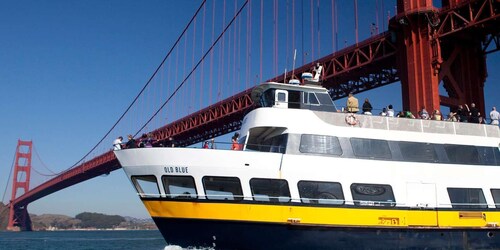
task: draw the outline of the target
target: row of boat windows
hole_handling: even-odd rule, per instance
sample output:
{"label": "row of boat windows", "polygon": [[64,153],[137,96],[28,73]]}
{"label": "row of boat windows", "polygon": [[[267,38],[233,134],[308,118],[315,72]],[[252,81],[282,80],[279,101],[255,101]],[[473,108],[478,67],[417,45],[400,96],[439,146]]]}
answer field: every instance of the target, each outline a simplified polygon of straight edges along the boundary
{"label": "row of boat windows", "polygon": [[[500,149],[496,147],[475,146],[471,145],[442,144],[400,141],[390,141],[377,139],[357,138],[346,138],[323,135],[301,134],[298,152],[306,154],[313,154],[359,158],[402,161],[440,163],[484,165],[500,165]],[[266,140],[262,145],[256,146],[248,145],[247,148],[260,151],[285,153],[286,148],[291,154],[294,150],[286,147],[287,144],[295,145],[289,141],[294,140],[294,136],[290,136],[284,134]]]}
{"label": "row of boat windows", "polygon": [[[345,205],[344,191],[341,184],[337,182],[310,181],[302,180],[297,183],[301,203],[311,204],[340,205]],[[354,205],[359,206],[395,206],[396,202],[393,191],[391,186],[386,184],[360,183],[352,183],[350,187]],[[253,178],[249,182],[253,200],[257,202],[282,203],[292,202],[289,187],[287,180],[279,179]],[[244,199],[241,183],[238,177],[204,176],[202,180],[206,200],[215,200],[239,201]],[[161,179],[166,198],[175,199],[200,199],[192,176],[170,176],[164,175]],[[447,188],[448,194],[453,208],[488,208],[482,188]],[[132,181],[141,197],[161,197],[158,183],[154,175],[133,176]],[[500,208],[500,189],[490,189],[497,208]]]}

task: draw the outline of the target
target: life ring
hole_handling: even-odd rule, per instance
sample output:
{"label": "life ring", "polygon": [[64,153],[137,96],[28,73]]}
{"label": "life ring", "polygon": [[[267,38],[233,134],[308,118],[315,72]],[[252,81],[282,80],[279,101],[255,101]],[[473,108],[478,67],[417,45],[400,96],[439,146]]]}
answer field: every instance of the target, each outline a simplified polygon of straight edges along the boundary
{"label": "life ring", "polygon": [[354,115],[355,114],[350,114],[345,117],[346,124],[347,123],[349,125],[354,126],[358,124],[358,120],[357,119]]}

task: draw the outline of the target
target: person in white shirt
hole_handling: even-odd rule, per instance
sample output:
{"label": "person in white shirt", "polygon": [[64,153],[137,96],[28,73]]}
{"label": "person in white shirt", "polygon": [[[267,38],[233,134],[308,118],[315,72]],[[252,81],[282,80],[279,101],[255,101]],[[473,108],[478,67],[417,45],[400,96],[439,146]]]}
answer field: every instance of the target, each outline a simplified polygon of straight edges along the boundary
{"label": "person in white shirt", "polygon": [[388,106],[387,112],[387,116],[392,117],[394,117],[395,114],[394,113],[393,107],[392,104]]}
{"label": "person in white shirt", "polygon": [[124,137],[120,136],[118,138],[113,141],[113,150],[121,150],[122,146],[122,142],[123,138]]}
{"label": "person in white shirt", "polygon": [[500,115],[498,111],[497,112],[496,107],[493,107],[491,112],[490,113],[490,117],[491,121],[490,124],[495,125],[499,125],[499,121]]}

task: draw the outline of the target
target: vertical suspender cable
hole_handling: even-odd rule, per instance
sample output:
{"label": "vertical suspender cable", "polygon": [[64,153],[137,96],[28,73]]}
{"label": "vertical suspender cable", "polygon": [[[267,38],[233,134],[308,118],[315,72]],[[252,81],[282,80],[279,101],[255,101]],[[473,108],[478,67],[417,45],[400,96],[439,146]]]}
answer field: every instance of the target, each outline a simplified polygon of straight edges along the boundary
{"label": "vertical suspender cable", "polygon": [[212,50],[227,30],[245,7],[247,5],[248,1],[248,0],[241,6],[241,7],[238,12],[231,20],[226,26],[211,46],[198,62],[195,66],[179,85],[173,92],[170,96],[156,112],[152,116],[139,130],[140,131],[155,117],[179,90],[185,83],[190,77],[193,73],[204,60],[206,57]]}
{"label": "vertical suspender cable", "polygon": [[[211,51],[210,60],[210,75],[209,99],[209,103],[212,103],[213,101],[213,95],[212,97],[213,90],[212,85],[213,87],[213,73],[214,57],[214,53],[215,52]],[[212,38],[211,40],[213,44],[215,37],[215,3],[216,1],[214,0],[213,2],[212,17]]]}
{"label": "vertical suspender cable", "polygon": [[[199,105],[198,109],[200,109],[204,106],[203,101],[203,97],[204,93],[207,93],[204,90],[204,78],[205,80],[204,72],[204,68],[205,62],[203,62],[202,66],[201,64],[200,83],[201,88],[200,86],[199,101]],[[205,34],[206,6],[204,6],[203,9],[202,28],[201,50],[201,53],[203,53],[204,49]]]}
{"label": "vertical suspender cable", "polygon": [[261,8],[260,25],[260,64],[259,62],[260,68],[260,82],[262,82],[263,76],[262,77],[263,71],[263,38],[263,11],[264,7],[263,4],[263,0],[261,0]]}
{"label": "vertical suspender cable", "polygon": [[320,19],[320,0],[317,0],[317,34],[318,34],[317,41],[318,46],[317,47],[317,58],[320,58],[321,54],[321,48],[320,44],[321,38]]}
{"label": "vertical suspender cable", "polygon": [[[236,80],[236,64],[237,64],[236,60],[236,56],[237,52],[236,53],[237,43],[237,36],[236,36],[239,29],[238,30],[238,26],[241,22],[241,19],[237,19],[238,25],[235,25],[235,27],[233,27],[234,32],[233,33],[233,50],[232,57],[233,55],[232,71],[233,79],[231,84],[232,86],[232,92],[230,93],[235,93],[235,84],[237,83]],[[235,15],[237,11],[237,4],[236,0],[234,1],[235,9]]]}
{"label": "vertical suspender cable", "polygon": [[[295,0],[292,0],[292,40],[292,51],[294,51],[294,55],[296,50],[295,45]],[[292,67],[292,70],[294,70],[294,67]],[[293,73],[292,76],[293,78]]]}
{"label": "vertical suspender cable", "polygon": [[315,44],[314,38],[315,34],[314,29],[314,5],[313,0],[311,0],[310,3],[310,23],[311,41],[310,45],[311,47],[311,62],[314,61],[314,42]]}
{"label": "vertical suspender cable", "polygon": [[[219,61],[219,75],[218,79],[219,79],[218,83],[217,94],[217,101],[220,101],[221,99],[221,95],[222,83],[224,79],[224,61],[225,37],[223,37],[221,43]],[[223,10],[222,23],[222,27],[223,29],[225,24],[226,8],[226,0],[224,0],[223,3]]]}
{"label": "vertical suspender cable", "polygon": [[335,46],[335,15],[336,17],[335,10],[335,0],[331,0],[331,13],[332,13],[331,17],[332,27],[332,50],[336,51]]}
{"label": "vertical suspender cable", "polygon": [[[252,57],[251,50],[251,44],[252,38],[251,40],[252,34],[252,21],[251,17],[252,17],[251,7],[252,5],[250,1],[248,2],[250,2],[247,13],[247,17],[246,40],[245,53],[244,55],[246,68],[245,77],[245,89],[248,89],[249,82],[251,81],[251,55]],[[241,39],[241,34],[239,37],[240,41]]]}
{"label": "vertical suspender cable", "polygon": [[355,14],[354,12],[355,20],[355,28],[356,46],[358,43],[358,11],[357,0],[354,0],[354,10]]}
{"label": "vertical suspender cable", "polygon": [[301,5],[301,38],[302,42],[301,40],[302,53],[301,51],[302,59],[302,65],[306,64],[305,63],[305,59],[304,42],[304,0],[302,0]]}
{"label": "vertical suspender cable", "polygon": [[[194,111],[195,99],[195,94],[197,91],[195,90],[198,90],[201,94],[200,88],[193,88],[189,90],[190,94],[190,102],[188,106],[189,110],[188,113],[191,113],[193,109]],[[195,58],[196,38],[196,19],[193,26],[193,37],[192,50],[191,67],[195,66],[194,65]],[[194,74],[191,80],[192,81],[194,86],[196,86],[196,74]]]}

